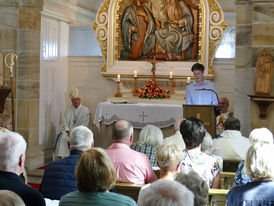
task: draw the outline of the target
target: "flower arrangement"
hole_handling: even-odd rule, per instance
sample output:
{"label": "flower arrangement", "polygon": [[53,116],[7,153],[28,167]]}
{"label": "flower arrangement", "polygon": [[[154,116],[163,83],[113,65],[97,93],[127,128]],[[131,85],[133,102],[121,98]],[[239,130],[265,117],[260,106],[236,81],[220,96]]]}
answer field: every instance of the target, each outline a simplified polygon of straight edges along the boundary
{"label": "flower arrangement", "polygon": [[[146,83],[144,87],[137,91],[137,95],[141,98],[156,99],[166,98],[170,98],[170,96],[167,91],[162,88],[164,87],[159,86],[155,79],[152,76],[152,79]],[[135,94],[134,95],[135,97]]]}

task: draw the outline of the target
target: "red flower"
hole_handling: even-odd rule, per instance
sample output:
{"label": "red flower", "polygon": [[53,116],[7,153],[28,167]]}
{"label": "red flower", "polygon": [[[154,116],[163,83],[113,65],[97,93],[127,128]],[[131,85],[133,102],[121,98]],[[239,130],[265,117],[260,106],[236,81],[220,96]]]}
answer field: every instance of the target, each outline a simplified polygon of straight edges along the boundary
{"label": "red flower", "polygon": [[168,95],[167,98],[170,98],[170,95]]}

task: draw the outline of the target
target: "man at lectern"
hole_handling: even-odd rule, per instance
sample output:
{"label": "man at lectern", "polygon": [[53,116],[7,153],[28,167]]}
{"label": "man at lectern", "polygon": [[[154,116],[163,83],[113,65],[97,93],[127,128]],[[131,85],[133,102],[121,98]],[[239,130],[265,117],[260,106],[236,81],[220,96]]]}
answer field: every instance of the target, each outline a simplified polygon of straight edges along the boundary
{"label": "man at lectern", "polygon": [[197,63],[192,66],[191,71],[193,72],[195,79],[196,80],[186,87],[186,104],[211,105],[218,105],[218,99],[215,85],[211,81],[207,80],[204,79],[204,67],[201,63]]}

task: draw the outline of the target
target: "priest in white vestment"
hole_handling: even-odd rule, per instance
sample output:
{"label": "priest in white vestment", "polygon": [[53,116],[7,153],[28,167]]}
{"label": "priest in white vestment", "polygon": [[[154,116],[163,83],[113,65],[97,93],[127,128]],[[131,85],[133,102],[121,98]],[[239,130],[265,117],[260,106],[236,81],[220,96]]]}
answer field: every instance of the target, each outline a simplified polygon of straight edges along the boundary
{"label": "priest in white vestment", "polygon": [[229,117],[234,117],[233,112],[231,112],[228,110],[229,106],[229,100],[225,97],[223,97],[219,99],[219,106],[221,110],[220,116],[219,114],[216,118],[216,135],[219,136],[224,130],[224,124],[225,120]]}
{"label": "priest in white vestment", "polygon": [[59,130],[60,132],[57,137],[56,144],[55,155],[62,158],[70,155],[70,151],[68,145],[68,140],[70,133],[72,129],[78,126],[84,126],[89,127],[90,119],[90,113],[89,109],[81,104],[80,94],[79,90],[76,88],[70,92],[70,96],[72,104],[69,108],[67,108],[64,114],[62,123]]}

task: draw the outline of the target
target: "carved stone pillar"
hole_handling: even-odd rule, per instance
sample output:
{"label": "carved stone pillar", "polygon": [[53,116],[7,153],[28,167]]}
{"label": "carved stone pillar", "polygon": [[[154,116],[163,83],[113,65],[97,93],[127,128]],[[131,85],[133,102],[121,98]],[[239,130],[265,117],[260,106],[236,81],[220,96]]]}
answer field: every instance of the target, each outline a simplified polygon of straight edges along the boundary
{"label": "carved stone pillar", "polygon": [[254,70],[252,67],[252,15],[253,7],[252,3],[248,0],[237,0],[235,3],[237,7],[236,10],[236,47],[235,70],[235,98],[234,113],[237,118],[241,121],[241,130],[244,136],[248,136],[249,132],[250,122],[250,103],[249,99],[247,95],[253,91],[253,83]]}
{"label": "carved stone pillar", "polygon": [[20,4],[19,13],[17,37],[18,66],[17,73],[16,102],[17,119],[16,124],[16,130],[25,137],[27,144],[26,169],[34,169],[44,159],[39,144],[39,101],[40,67],[40,39],[41,17],[41,12],[43,4],[43,1],[37,0],[21,0]]}

